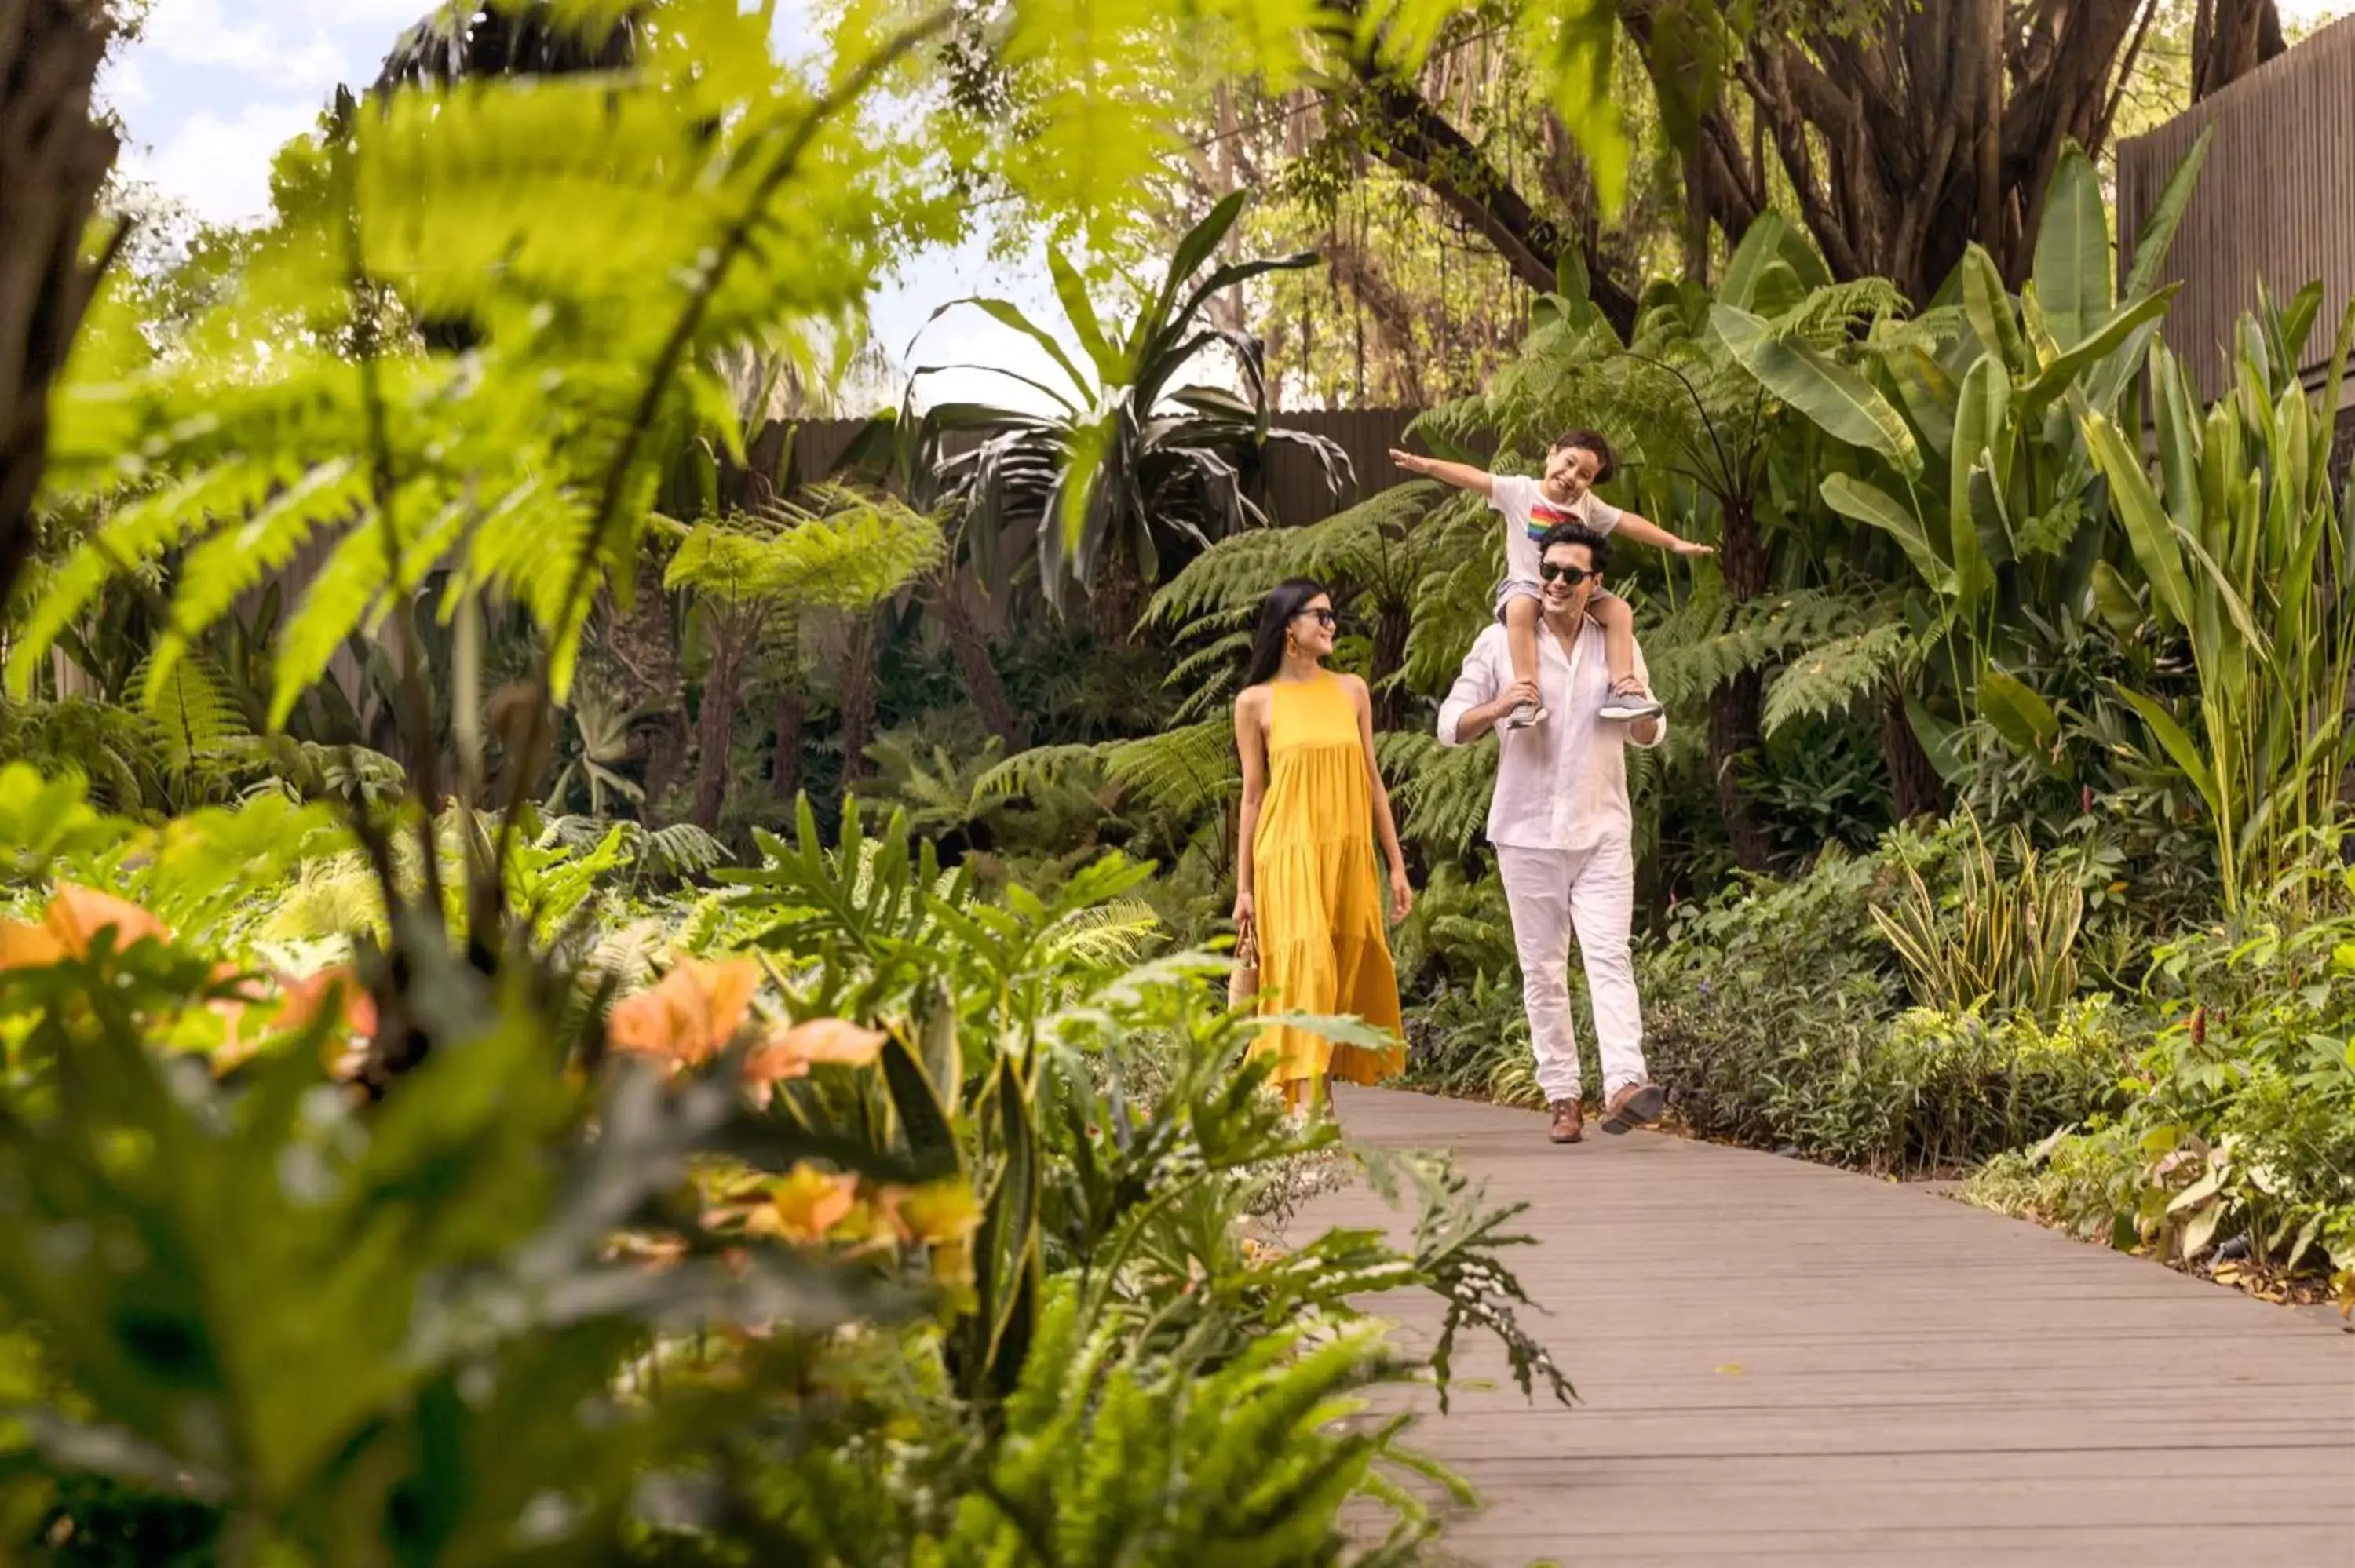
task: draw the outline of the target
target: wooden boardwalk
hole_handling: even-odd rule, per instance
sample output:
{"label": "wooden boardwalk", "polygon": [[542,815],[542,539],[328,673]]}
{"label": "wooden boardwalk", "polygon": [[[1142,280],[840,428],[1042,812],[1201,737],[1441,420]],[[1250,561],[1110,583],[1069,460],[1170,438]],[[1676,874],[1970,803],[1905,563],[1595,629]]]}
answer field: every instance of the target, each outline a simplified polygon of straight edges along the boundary
{"label": "wooden boardwalk", "polygon": [[[2314,1311],[2284,1308],[1933,1194],[1790,1160],[1645,1133],[1554,1149],[1532,1112],[1345,1086],[1337,1110],[1353,1142],[1402,1149],[1451,1148],[1496,1199],[1530,1202],[1521,1227],[1540,1241],[1510,1260],[1550,1317],[1535,1325],[1582,1394],[1576,1409],[1525,1403],[1491,1351],[1463,1358],[1453,1414],[1419,1425],[1412,1441],[1470,1478],[1485,1507],[1451,1522],[1444,1540],[1465,1563],[2010,1564],[2348,1568],[2355,1564],[2355,1340]],[[1371,1194],[1354,1189],[1316,1199],[1294,1228],[1385,1224],[1395,1217]],[[1417,1308],[1406,1329],[1420,1335],[1437,1319]]]}

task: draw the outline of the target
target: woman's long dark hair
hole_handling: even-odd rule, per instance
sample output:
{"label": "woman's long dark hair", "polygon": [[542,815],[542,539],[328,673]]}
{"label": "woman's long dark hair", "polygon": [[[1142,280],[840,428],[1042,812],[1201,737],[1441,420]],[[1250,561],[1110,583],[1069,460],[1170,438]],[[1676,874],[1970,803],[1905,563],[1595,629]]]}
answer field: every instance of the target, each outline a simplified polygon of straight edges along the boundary
{"label": "woman's long dark hair", "polygon": [[1322,583],[1305,577],[1294,577],[1280,583],[1270,594],[1263,606],[1252,641],[1245,683],[1252,686],[1270,681],[1281,669],[1286,651],[1287,630],[1291,622],[1314,599],[1330,594]]}

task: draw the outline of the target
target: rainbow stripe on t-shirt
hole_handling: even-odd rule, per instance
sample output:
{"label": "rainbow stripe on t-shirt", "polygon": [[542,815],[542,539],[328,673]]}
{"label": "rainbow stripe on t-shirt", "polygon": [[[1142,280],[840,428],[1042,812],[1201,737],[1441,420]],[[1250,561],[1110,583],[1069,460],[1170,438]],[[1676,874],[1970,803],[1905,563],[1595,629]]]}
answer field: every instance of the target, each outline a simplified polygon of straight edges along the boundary
{"label": "rainbow stripe on t-shirt", "polygon": [[1533,541],[1540,540],[1551,527],[1561,523],[1583,521],[1583,513],[1574,506],[1566,509],[1541,499],[1532,503],[1526,527],[1528,537]]}

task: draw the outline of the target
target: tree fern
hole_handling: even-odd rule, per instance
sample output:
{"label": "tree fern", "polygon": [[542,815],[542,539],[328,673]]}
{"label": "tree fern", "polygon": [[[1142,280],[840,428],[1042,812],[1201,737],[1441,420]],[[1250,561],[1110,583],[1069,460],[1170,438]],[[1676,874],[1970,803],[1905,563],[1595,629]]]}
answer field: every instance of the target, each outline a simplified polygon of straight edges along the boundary
{"label": "tree fern", "polygon": [[1764,713],[1764,729],[1770,736],[1794,719],[1809,716],[1827,717],[1847,711],[1857,699],[1879,688],[1903,664],[1915,641],[1909,627],[1893,620],[1809,647],[1787,662],[1766,691]]}
{"label": "tree fern", "polygon": [[219,767],[231,754],[253,739],[241,709],[227,691],[225,681],[209,657],[166,658],[160,650],[141,663],[133,676],[133,685],[142,693],[144,710],[155,726],[166,770],[182,780]]}
{"label": "tree fern", "polygon": [[1451,748],[1443,747],[1434,735],[1423,732],[1397,732],[1378,736],[1377,752],[1380,769],[1402,814],[1401,833],[1441,854],[1458,855],[1469,848],[1484,827],[1496,778],[1498,748],[1489,744]]}
{"label": "tree fern", "polygon": [[1222,717],[1133,740],[1112,743],[1103,749],[1107,779],[1140,803],[1190,817],[1224,805],[1238,793],[1241,784],[1240,762],[1235,751],[1231,722]]}
{"label": "tree fern", "polygon": [[938,524],[893,501],[830,489],[822,493],[820,511],[777,504],[754,516],[735,516],[698,524],[686,532],[666,572],[666,587],[692,588],[734,601],[767,601],[799,608],[863,609],[892,595],[936,562],[944,546]]}

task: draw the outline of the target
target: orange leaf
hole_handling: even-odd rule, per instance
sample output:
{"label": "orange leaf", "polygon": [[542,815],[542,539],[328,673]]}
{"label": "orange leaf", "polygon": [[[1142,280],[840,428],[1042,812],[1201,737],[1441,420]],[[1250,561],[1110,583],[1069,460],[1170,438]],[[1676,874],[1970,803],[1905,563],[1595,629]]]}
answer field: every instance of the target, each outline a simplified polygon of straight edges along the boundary
{"label": "orange leaf", "polygon": [[161,943],[170,940],[170,932],[155,916],[126,900],[69,883],[59,882],[43,923],[71,956],[85,957],[99,932],[112,928],[114,950],[120,951],[146,938]]}
{"label": "orange leaf", "polygon": [[814,1065],[871,1065],[889,1036],[836,1018],[808,1021],[773,1033],[746,1054],[743,1074],[745,1083],[761,1088],[782,1080],[806,1076]]}
{"label": "orange leaf", "polygon": [[652,990],[616,1002],[608,1022],[609,1038],[613,1049],[655,1054],[686,1065],[699,1063],[719,1053],[734,1035],[746,1018],[760,973],[755,962],[744,959],[715,963],[682,957]]}
{"label": "orange leaf", "polygon": [[23,968],[39,968],[55,964],[68,956],[67,948],[45,925],[35,925],[11,919],[0,919],[0,970]]}
{"label": "orange leaf", "polygon": [[373,1038],[378,1023],[375,1003],[352,966],[346,964],[329,967],[307,977],[282,980],[282,999],[275,1027],[289,1033],[305,1028],[317,1020],[327,1008],[331,991],[336,993],[342,1028],[356,1036]]}

